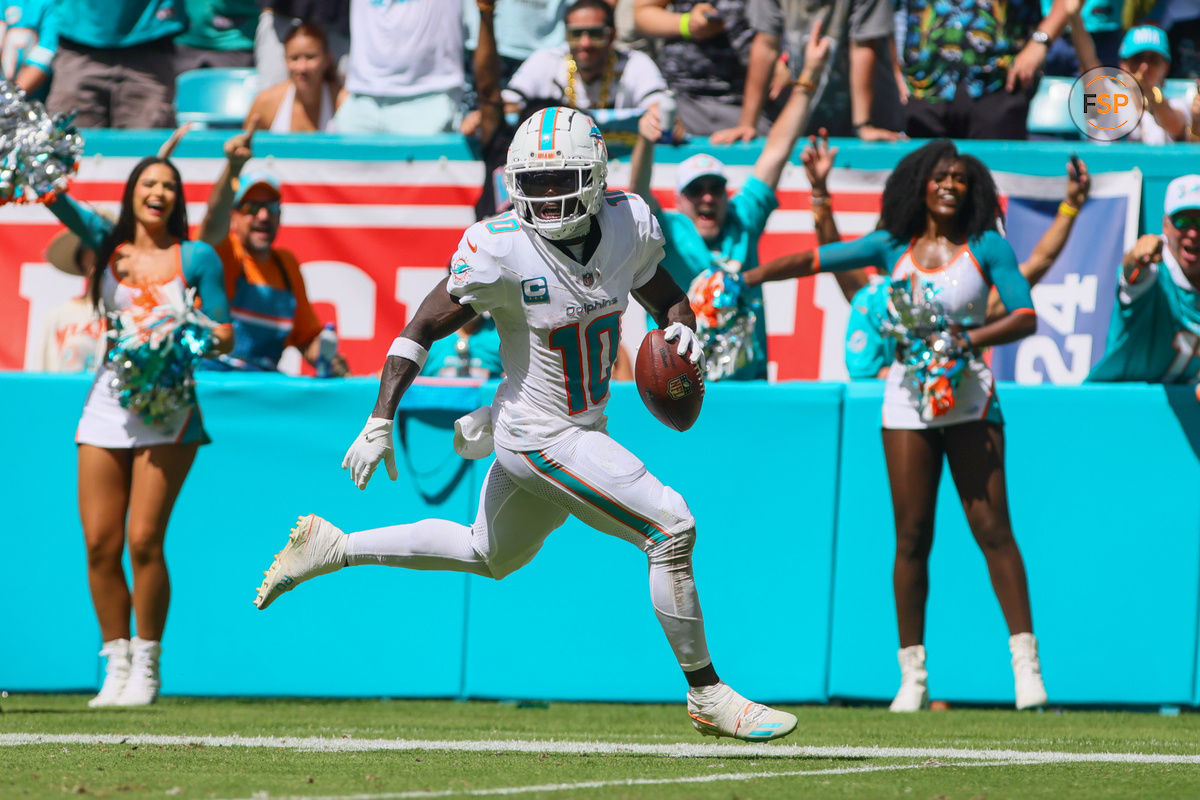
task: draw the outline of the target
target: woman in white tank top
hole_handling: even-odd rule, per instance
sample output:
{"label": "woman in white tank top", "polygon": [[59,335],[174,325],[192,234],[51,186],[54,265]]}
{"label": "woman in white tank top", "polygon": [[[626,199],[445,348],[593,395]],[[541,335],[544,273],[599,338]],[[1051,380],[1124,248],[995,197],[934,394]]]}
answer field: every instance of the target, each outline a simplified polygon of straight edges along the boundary
{"label": "woman in white tank top", "polygon": [[347,94],[337,77],[324,32],[316,24],[305,22],[292,29],[284,40],[289,80],[260,92],[254,101],[247,117],[247,124],[253,123],[253,127],[279,133],[330,131],[334,114]]}
{"label": "woman in white tank top", "polygon": [[[107,363],[102,363],[86,400],[77,431],[78,503],[88,557],[88,580],[107,659],[106,675],[102,688],[88,706],[133,706],[154,703],[159,689],[158,661],[170,590],[163,548],[168,518],[201,443],[208,442],[195,402],[183,402],[160,418],[144,419],[120,403],[121,382]],[[166,158],[152,157],[141,160],[128,177],[118,218],[115,224],[63,194],[48,207],[98,255],[91,275],[92,303],[109,311],[157,303],[164,293],[196,287],[204,312],[216,322],[210,354],[231,351],[233,338],[220,261],[209,244],[187,240],[186,206],[179,172]],[[132,592],[123,570],[122,557],[127,541],[132,569]],[[131,610],[136,620],[136,631],[131,631]]]}

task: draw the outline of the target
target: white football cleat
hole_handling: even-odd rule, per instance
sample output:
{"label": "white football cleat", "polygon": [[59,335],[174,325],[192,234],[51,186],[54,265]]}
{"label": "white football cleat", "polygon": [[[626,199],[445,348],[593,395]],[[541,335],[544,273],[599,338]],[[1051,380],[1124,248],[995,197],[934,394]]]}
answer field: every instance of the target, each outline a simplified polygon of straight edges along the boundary
{"label": "white football cleat", "polygon": [[1032,633],[1020,633],[1010,637],[1009,644],[1012,655],[1012,665],[1015,683],[1015,705],[1018,710],[1030,709],[1046,706],[1048,699],[1041,673],[1037,639]]}
{"label": "white football cleat", "polygon": [[689,690],[687,700],[688,712],[694,726],[702,735],[719,737],[724,736],[747,741],[766,741],[783,737],[795,730],[798,720],[794,715],[749,701],[723,682],[700,689],[693,688]]}
{"label": "white football cleat", "polygon": [[893,712],[914,712],[927,709],[929,704],[929,695],[927,685],[928,674],[925,665],[926,653],[922,644],[899,649],[898,658],[902,675],[902,682],[897,694],[888,709]]}
{"label": "white football cleat", "polygon": [[156,701],[160,687],[159,670],[159,661],[161,646],[159,642],[134,637],[130,643],[130,666],[129,677],[115,703],[118,706],[144,706],[152,704]]}
{"label": "white football cleat", "polygon": [[105,677],[101,688],[97,695],[87,702],[90,708],[115,706],[130,675],[130,642],[126,639],[114,639],[104,643],[99,655],[107,657]]}
{"label": "white football cleat", "polygon": [[337,570],[346,565],[346,534],[323,518],[311,514],[299,518],[285,546],[276,556],[257,592],[254,604],[260,609],[265,609],[281,594],[291,590],[298,584],[311,578]]}

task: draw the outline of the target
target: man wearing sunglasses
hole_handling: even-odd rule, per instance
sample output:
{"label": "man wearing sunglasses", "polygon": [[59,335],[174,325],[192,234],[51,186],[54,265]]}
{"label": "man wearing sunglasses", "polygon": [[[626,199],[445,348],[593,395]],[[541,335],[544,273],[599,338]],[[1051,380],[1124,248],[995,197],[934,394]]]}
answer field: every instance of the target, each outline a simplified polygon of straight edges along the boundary
{"label": "man wearing sunglasses", "polygon": [[603,0],[576,0],[565,11],[566,44],[536,51],[519,67],[502,94],[508,112],[518,112],[529,98],[558,97],[563,105],[584,109],[647,109],[667,87],[658,67],[651,58],[642,53],[617,47],[615,15],[611,4]]}
{"label": "man wearing sunglasses", "polygon": [[[241,172],[252,154],[251,139],[257,117],[248,121],[246,129],[225,142],[226,166],[210,194],[207,212],[198,232],[201,239],[214,247],[222,261],[235,332],[235,350],[218,362],[228,368],[268,371],[275,371],[286,346],[296,346],[310,364],[316,364],[320,355],[321,324],[307,298],[304,281],[296,258],[291,252],[272,246],[280,228],[281,192],[278,180],[265,172]],[[331,373],[341,376],[349,372],[343,357],[335,355],[330,365]]]}
{"label": "man wearing sunglasses", "polygon": [[1087,381],[1140,381],[1170,383],[1196,383],[1200,378],[1200,174],[1178,177],[1168,185],[1164,199],[1163,235],[1143,234],[1123,259],[1118,284],[1118,301],[1113,310],[1105,354],[1088,376]]}

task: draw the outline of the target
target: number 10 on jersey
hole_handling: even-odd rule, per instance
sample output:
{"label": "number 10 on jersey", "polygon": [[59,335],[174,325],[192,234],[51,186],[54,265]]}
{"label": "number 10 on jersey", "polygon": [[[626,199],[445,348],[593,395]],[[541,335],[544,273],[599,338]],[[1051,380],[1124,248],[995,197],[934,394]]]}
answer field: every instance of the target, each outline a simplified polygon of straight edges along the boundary
{"label": "number 10 on jersey", "polygon": [[[596,405],[606,398],[613,365],[615,361],[620,338],[620,311],[597,318],[588,324],[581,338],[579,322],[552,330],[549,336],[549,347],[560,352],[567,394],[569,414],[574,415],[587,410],[590,405]],[[586,386],[584,367],[585,362],[587,367]]]}

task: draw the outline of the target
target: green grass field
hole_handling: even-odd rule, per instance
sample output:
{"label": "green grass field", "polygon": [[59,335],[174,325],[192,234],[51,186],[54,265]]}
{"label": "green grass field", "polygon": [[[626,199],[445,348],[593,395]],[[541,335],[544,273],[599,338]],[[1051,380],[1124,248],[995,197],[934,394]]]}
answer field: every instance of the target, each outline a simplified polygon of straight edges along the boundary
{"label": "green grass field", "polygon": [[355,799],[473,797],[598,798],[905,798],[909,800],[975,798],[1200,798],[1200,715],[1071,711],[1032,713],[973,709],[894,716],[881,708],[800,707],[798,731],[778,743],[753,745],[698,737],[680,706],[555,703],[546,708],[487,702],[344,700],[260,700],[165,698],[151,708],[88,710],[84,695],[15,695],[0,702],[0,798],[61,798],[68,795],[117,798],[269,798],[290,797]]}

